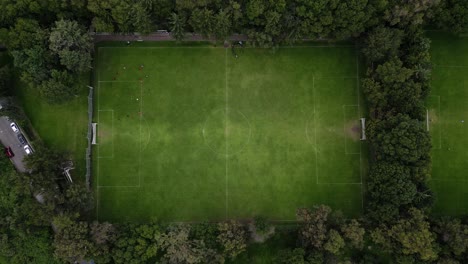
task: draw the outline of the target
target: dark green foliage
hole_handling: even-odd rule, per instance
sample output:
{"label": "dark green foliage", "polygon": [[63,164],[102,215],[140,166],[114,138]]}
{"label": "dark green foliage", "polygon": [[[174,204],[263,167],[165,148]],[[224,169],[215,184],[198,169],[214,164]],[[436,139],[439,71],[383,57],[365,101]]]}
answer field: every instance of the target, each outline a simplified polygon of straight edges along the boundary
{"label": "dark green foliage", "polygon": [[366,59],[370,62],[378,62],[384,59],[392,58],[398,55],[398,51],[402,41],[403,35],[403,31],[399,29],[386,27],[381,27],[375,28],[369,32],[367,37],[364,40],[362,51]]}
{"label": "dark green foliage", "polygon": [[33,199],[29,186],[29,178],[16,172],[8,159],[3,154],[0,158],[0,195],[3,199],[0,199],[0,231],[0,255],[5,256],[13,263],[55,263],[52,254],[50,229],[47,227],[50,222],[50,217],[52,213],[52,208],[40,204]]}
{"label": "dark green foliage", "polygon": [[10,94],[11,92],[12,78],[12,74],[9,66],[7,65],[5,65],[0,67],[0,96],[4,96]]}
{"label": "dark green foliage", "polygon": [[361,250],[364,246],[364,240],[365,230],[363,226],[361,226],[360,222],[354,219],[348,222],[350,223],[346,223],[341,226],[341,232],[344,239],[349,241],[348,245],[355,249]]}
{"label": "dark green foliage", "polygon": [[245,227],[240,223],[233,220],[229,220],[231,221],[222,222],[218,224],[219,236],[218,234],[217,241],[221,246],[223,254],[228,258],[233,259],[245,250],[247,246],[247,240]]}
{"label": "dark green foliage", "polygon": [[327,227],[326,223],[328,219],[328,215],[332,212],[330,208],[322,205],[323,206],[316,207],[313,212],[307,209],[302,209],[298,210],[297,215],[298,219],[304,222],[304,226],[299,230],[299,240],[301,241],[301,245],[305,248],[322,249],[326,239],[327,235]]}
{"label": "dark green foliage", "polygon": [[39,87],[40,92],[43,97],[50,103],[61,103],[65,102],[69,100],[75,96],[78,88],[74,84],[74,77],[68,73],[70,72],[64,71],[52,70],[50,78],[47,80],[42,82]]}
{"label": "dark green foliage", "polygon": [[425,128],[424,124],[420,121],[403,114],[397,114],[399,115],[387,117],[387,119],[373,123],[369,130],[371,131],[373,148],[374,146],[377,160],[396,162],[407,165],[418,165],[422,161],[426,161],[430,159],[429,154],[431,148],[430,137]]}
{"label": "dark green foliage", "polygon": [[468,251],[468,225],[463,223],[462,223],[460,219],[444,217],[440,219],[436,219],[433,225],[433,231],[437,234],[437,238],[439,242],[442,246],[441,254],[448,258],[457,259],[461,261],[466,258]]}
{"label": "dark green foliage", "polygon": [[[315,207],[312,211],[308,209],[298,209],[297,214],[298,219],[302,222],[299,228],[299,237],[298,242],[306,251],[309,257],[308,259],[310,263],[316,263],[321,260],[325,255],[329,261],[343,254],[347,248],[353,250],[362,249],[364,242],[364,237],[365,231],[357,220],[352,219],[348,220],[344,219],[340,212],[334,212],[327,206],[322,205]],[[319,260],[314,260],[317,256]]]}
{"label": "dark green foliage", "polygon": [[153,221],[149,223],[140,225],[134,224],[128,224],[119,229],[120,231],[111,254],[115,263],[126,263],[135,264],[147,261],[155,258],[160,250],[158,244],[162,231],[159,225]]}
{"label": "dark green foliage", "polygon": [[191,225],[191,237],[198,240],[203,240],[207,247],[210,248],[217,249],[221,246],[217,243],[217,237],[219,234],[219,232],[217,224],[211,223],[200,223],[196,224]]}
{"label": "dark green foliage", "polygon": [[52,246],[51,231],[47,228],[40,228],[42,229],[30,230],[17,230],[11,231],[7,234],[2,232],[2,236],[0,242],[0,255],[8,257],[9,261],[8,263],[14,264],[35,263],[51,263],[49,264],[59,263],[52,254],[53,249]]}
{"label": "dark green foliage", "polygon": [[258,216],[254,218],[254,224],[256,233],[260,234],[264,234],[268,232],[269,231],[271,226],[270,225],[264,217]]}
{"label": "dark green foliage", "polygon": [[59,20],[51,30],[49,41],[49,48],[53,54],[58,56],[61,64],[71,71],[80,72],[84,72],[88,71],[91,65],[91,55],[90,53],[92,48],[91,43],[91,38],[79,24],[75,21],[63,20]]}
{"label": "dark green foliage", "polygon": [[323,247],[325,251],[326,251],[332,254],[336,255],[340,254],[345,245],[344,239],[342,237],[336,230],[332,229],[331,228],[328,232],[327,236],[328,238]]}
{"label": "dark green foliage", "polygon": [[33,86],[38,84],[47,79],[48,75],[48,60],[50,57],[46,49],[42,47],[38,46],[33,47],[20,50],[15,50],[11,52],[12,56],[14,59],[14,66],[18,68],[22,71],[21,77],[23,81]]}
{"label": "dark green foliage", "polygon": [[432,15],[432,11],[435,6],[437,6],[440,1],[438,0],[433,1],[405,0],[394,0],[391,4],[389,3],[386,8],[384,12],[384,20],[388,23],[393,26],[397,26],[401,28],[409,28],[413,27],[420,26]]}
{"label": "dark green foliage", "polygon": [[184,225],[174,225],[169,227],[167,231],[163,234],[161,236],[159,240],[159,245],[162,251],[164,260],[168,263],[222,263],[224,260],[222,256],[218,255],[214,249],[207,248],[203,240],[191,239],[189,238],[190,230],[190,226]]}
{"label": "dark green foliage", "polygon": [[[252,45],[275,48],[282,42],[291,43],[305,38],[338,40],[358,37],[365,32],[362,52],[369,65],[366,78],[361,81],[370,110],[369,135],[374,161],[368,177],[367,209],[369,217],[378,228],[371,231],[372,242],[388,253],[392,263],[417,263],[421,262],[464,263],[468,257],[468,225],[457,219],[437,219],[430,225],[423,212],[411,207],[426,208],[433,201],[426,183],[430,170],[430,138],[423,125],[424,101],[429,92],[430,70],[429,42],[421,28],[434,11],[433,24],[459,34],[466,32],[468,25],[468,2],[463,0],[421,1],[414,0],[378,1],[357,0],[345,1],[267,1],[263,0],[225,1],[114,0],[64,1],[4,0],[0,4],[3,13],[0,17],[1,41],[8,49],[23,80],[40,91],[50,102],[64,102],[76,94],[74,82],[76,74],[90,71],[92,44],[85,27],[92,25],[94,31],[149,33],[156,29],[169,29],[176,40],[183,40],[186,30],[224,41],[232,32],[248,34]],[[143,224],[127,224],[118,228],[108,223],[89,223],[78,219],[78,212],[89,210],[93,203],[91,194],[80,184],[64,187],[62,194],[57,182],[62,176],[63,155],[36,144],[36,154],[25,158],[31,175],[22,175],[13,170],[7,159],[0,158],[0,253],[12,263],[56,263],[60,260],[70,262],[93,259],[98,263],[136,263],[164,261],[171,263],[192,263],[223,262],[223,256],[233,259],[247,248],[246,226],[234,221],[188,226],[170,226],[167,230],[154,222]],[[321,263],[346,262],[346,250],[361,250],[365,243],[365,230],[357,220],[347,220],[332,215],[331,209],[321,205],[313,210],[299,210],[299,243],[303,248],[281,251],[276,263]],[[10,85],[10,69],[3,66],[0,70],[0,95],[5,95]],[[379,263],[378,258],[371,254],[364,254],[360,263]],[[52,248],[50,222],[53,215],[56,232]],[[267,230],[268,225],[260,219],[256,219],[257,230]],[[38,194],[45,199],[42,205],[32,198]],[[58,212],[67,212],[72,216],[62,215]],[[57,259],[52,256],[53,248]]]}
{"label": "dark green foliage", "polygon": [[215,23],[214,14],[212,10],[205,8],[200,8],[193,10],[193,11],[189,20],[189,25],[193,28],[195,32],[202,34],[202,36],[206,37],[210,37],[213,34],[214,24]]}
{"label": "dark green foliage", "polygon": [[173,36],[175,40],[180,41],[182,41],[184,39],[185,35],[185,26],[186,22],[184,17],[175,13],[172,13],[170,19],[171,28],[170,28],[172,36]]}
{"label": "dark green foliage", "polygon": [[466,33],[468,29],[468,1],[462,0],[442,0],[440,5],[436,8],[435,15],[433,18],[433,22],[440,28],[450,31],[456,34]]}
{"label": "dark green foliage", "polygon": [[297,248],[293,249],[287,249],[279,251],[277,256],[275,260],[276,262],[274,263],[283,264],[304,264],[308,263],[305,259],[305,253],[304,249],[300,248]]}
{"label": "dark green foliage", "polygon": [[422,101],[421,103],[422,88],[420,83],[413,80],[414,70],[404,67],[402,62],[398,58],[394,58],[376,67],[376,70],[368,73],[368,78],[363,79],[362,83],[363,89],[375,117],[381,118],[398,113],[406,113],[415,118],[421,116]]}
{"label": "dark green foliage", "polygon": [[55,250],[55,256],[60,259],[67,262],[72,263],[75,261],[79,261],[84,260],[86,256],[88,256],[93,249],[93,244],[90,240],[89,231],[89,227],[87,222],[76,222],[68,216],[58,216],[53,219],[53,224],[57,230],[55,236],[54,244]]}
{"label": "dark green foliage", "polygon": [[368,188],[368,195],[370,199],[368,206],[368,216],[372,219],[381,222],[389,222],[398,218],[400,211],[405,211],[402,209],[407,209],[407,206],[414,203],[417,191],[417,186],[413,182],[410,168],[398,164],[386,162],[379,162],[372,165],[369,173]]}
{"label": "dark green foliage", "polygon": [[85,184],[77,182],[68,186],[65,191],[65,206],[68,211],[73,212],[86,212],[94,208],[94,200],[92,191],[88,190],[85,185]]}
{"label": "dark green foliage", "polygon": [[378,228],[372,232],[371,236],[374,242],[378,245],[385,251],[391,252],[393,256],[414,257],[423,261],[431,261],[437,259],[439,249],[435,239],[435,235],[431,232],[429,223],[424,213],[412,207],[408,212],[408,216],[397,221],[394,225],[388,226],[383,226]]}

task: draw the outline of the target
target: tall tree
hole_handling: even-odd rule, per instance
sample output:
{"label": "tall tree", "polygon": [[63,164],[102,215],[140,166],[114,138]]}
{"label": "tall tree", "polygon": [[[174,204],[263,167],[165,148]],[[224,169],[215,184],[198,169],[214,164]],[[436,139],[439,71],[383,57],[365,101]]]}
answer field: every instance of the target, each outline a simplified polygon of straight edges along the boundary
{"label": "tall tree", "polygon": [[246,250],[247,244],[247,237],[246,233],[245,228],[242,224],[233,220],[229,220],[231,221],[222,222],[218,224],[219,234],[217,238],[218,242],[221,246],[225,255],[229,258],[233,259],[242,252]]}
{"label": "tall tree", "polygon": [[85,72],[90,70],[91,62],[92,40],[88,33],[76,21],[64,20],[55,21],[55,25],[52,29],[49,39],[50,44],[49,45],[50,50],[60,58],[61,64],[65,66],[68,70],[78,72]]}
{"label": "tall tree", "polygon": [[398,51],[402,42],[403,35],[403,31],[399,29],[380,26],[371,30],[364,39],[363,47],[361,49],[366,59],[372,62],[376,62],[380,61],[384,59],[392,58],[398,55]]}
{"label": "tall tree", "polygon": [[76,222],[68,216],[62,215],[54,218],[53,223],[57,231],[55,235],[54,243],[55,253],[56,257],[64,261],[71,263],[78,261],[82,261],[89,257],[94,250],[94,244],[90,241],[89,230],[89,226],[87,222]]}
{"label": "tall tree", "polygon": [[120,229],[119,234],[114,245],[112,252],[113,261],[117,263],[136,264],[148,261],[156,257],[160,249],[158,246],[159,240],[162,232],[159,224],[155,222],[150,222],[142,225],[132,224],[127,224]]}
{"label": "tall tree", "polygon": [[432,261],[437,259],[439,249],[434,235],[431,231],[429,222],[423,212],[412,207],[408,212],[408,217],[400,219],[393,226],[383,226],[374,230],[371,234],[372,239],[376,244],[381,246],[383,250],[390,252],[395,256],[414,256],[423,261]]}
{"label": "tall tree", "polygon": [[437,6],[435,14],[433,20],[438,27],[452,32],[456,34],[460,34],[468,31],[468,1],[462,0],[443,0],[439,6]]}
{"label": "tall tree", "polygon": [[170,27],[171,33],[171,34],[174,38],[177,41],[181,41],[184,39],[185,35],[185,27],[186,21],[184,17],[178,14],[174,13],[172,13],[170,19],[171,29]]}
{"label": "tall tree", "polygon": [[419,120],[413,119],[406,115],[402,114],[397,114],[399,115],[389,117],[385,120],[370,124],[369,130],[372,135],[372,143],[375,148],[377,155],[377,159],[385,161],[393,161],[408,165],[420,165],[421,162],[430,160],[429,155],[431,147],[430,137],[425,128]]}
{"label": "tall tree", "polygon": [[153,31],[154,27],[154,24],[152,20],[151,16],[149,12],[150,11],[147,7],[148,3],[140,2],[137,3],[132,5],[131,10],[130,9],[132,24],[135,31],[146,35],[147,34]]}
{"label": "tall tree", "polygon": [[69,72],[65,71],[51,70],[51,77],[47,80],[41,83],[39,90],[42,96],[47,99],[49,103],[62,103],[69,100],[75,96],[77,91],[77,88],[74,82],[74,78]]}
{"label": "tall tree", "polygon": [[189,20],[189,23],[195,32],[198,33],[207,38],[211,37],[213,33],[214,24],[215,20],[215,17],[212,10],[207,8],[198,8],[194,10],[193,11]]}
{"label": "tall tree", "polygon": [[159,243],[160,247],[164,252],[163,258],[169,263],[186,263],[190,264],[197,263],[221,263],[225,260],[220,256],[216,254],[215,250],[206,247],[204,241],[190,238],[190,227],[186,225],[176,225],[174,226],[170,226],[167,231],[160,236]]}
{"label": "tall tree", "polygon": [[389,162],[377,162],[372,165],[369,173],[367,189],[368,187],[369,202],[367,212],[368,210],[368,217],[378,222],[390,222],[395,220],[399,217],[400,211],[404,211],[414,204],[417,193],[417,187],[413,180],[410,168],[406,166]]}
{"label": "tall tree", "polygon": [[322,205],[314,208],[314,211],[310,211],[309,209],[299,209],[297,212],[297,218],[301,221],[303,221],[303,224],[299,230],[299,238],[300,242],[305,249],[309,248],[321,250],[327,238],[327,222],[331,209],[327,206]]}

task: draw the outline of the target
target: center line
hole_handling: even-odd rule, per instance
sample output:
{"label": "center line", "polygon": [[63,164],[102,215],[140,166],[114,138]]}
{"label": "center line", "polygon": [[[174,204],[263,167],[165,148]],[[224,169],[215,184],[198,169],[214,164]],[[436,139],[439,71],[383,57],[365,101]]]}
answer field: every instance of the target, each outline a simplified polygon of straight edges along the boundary
{"label": "center line", "polygon": [[227,139],[228,133],[228,90],[227,69],[227,49],[225,49],[225,160],[226,158],[225,167],[225,185],[226,195],[225,199],[226,207],[226,220],[228,217],[228,137]]}

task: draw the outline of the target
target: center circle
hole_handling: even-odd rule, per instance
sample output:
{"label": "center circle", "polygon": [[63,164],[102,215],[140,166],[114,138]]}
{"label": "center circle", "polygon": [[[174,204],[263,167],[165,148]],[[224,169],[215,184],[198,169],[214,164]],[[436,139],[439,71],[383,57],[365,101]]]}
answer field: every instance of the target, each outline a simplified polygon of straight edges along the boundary
{"label": "center circle", "polygon": [[224,109],[218,109],[210,113],[205,122],[202,132],[205,142],[210,149],[217,154],[228,157],[236,154],[242,151],[249,142],[251,134],[251,129],[250,124],[246,116],[241,112],[237,110],[228,108]]}

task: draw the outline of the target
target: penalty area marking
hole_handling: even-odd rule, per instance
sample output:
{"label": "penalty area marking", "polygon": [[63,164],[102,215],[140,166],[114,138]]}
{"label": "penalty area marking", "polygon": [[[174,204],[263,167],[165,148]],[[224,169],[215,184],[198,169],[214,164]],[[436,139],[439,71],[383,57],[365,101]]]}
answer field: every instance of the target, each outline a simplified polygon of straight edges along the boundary
{"label": "penalty area marking", "polygon": [[[99,108],[98,113],[98,125],[99,123],[100,118],[100,113],[103,112],[111,112],[111,140],[112,148],[111,146],[112,151],[112,155],[110,156],[100,156],[99,151],[98,152],[98,159],[113,159],[114,157],[114,136],[113,138],[114,132],[114,110],[112,109],[106,109],[100,110]],[[98,151],[100,148],[100,144],[98,144]],[[102,140],[99,141],[102,142]]]}
{"label": "penalty area marking", "polygon": [[[359,170],[360,182],[323,182],[319,181],[318,164],[318,160],[319,152],[317,144],[316,119],[317,112],[316,111],[316,96],[315,77],[313,77],[313,95],[314,113],[314,117],[315,149],[316,159],[315,166],[316,180],[316,184],[343,185],[349,184],[350,185],[362,185],[362,161],[361,163],[362,155],[362,142],[359,143],[359,147],[360,153],[347,153],[346,139],[345,142],[345,150],[344,155],[359,155]],[[357,107],[359,113],[359,103],[355,105],[342,105],[343,121],[343,126],[345,125],[344,116],[345,111],[345,107]],[[361,197],[363,200],[363,194],[361,191]],[[308,133],[307,128],[305,133],[309,134]],[[358,79],[355,77],[350,79]],[[324,78],[326,79],[333,79],[331,78]],[[359,89],[359,85],[358,87],[355,89]],[[359,102],[359,98],[358,101]],[[310,143],[310,139],[309,140]]]}

